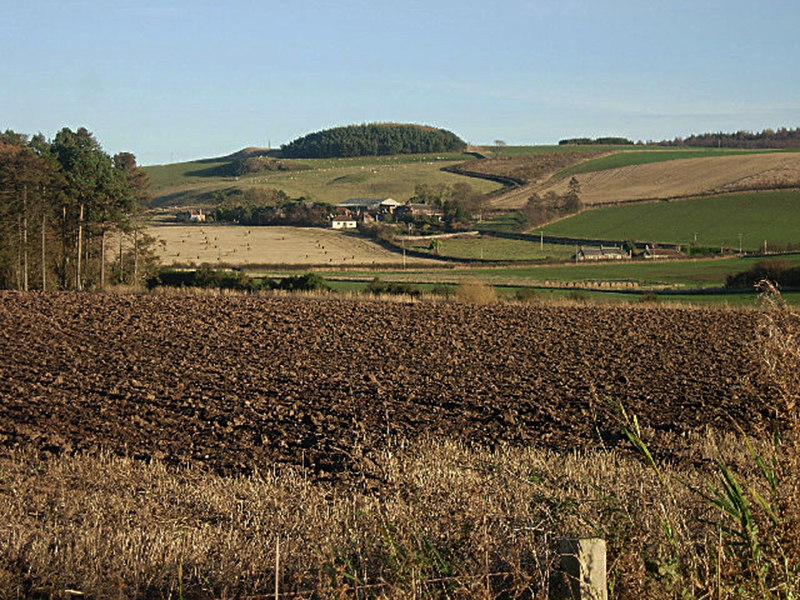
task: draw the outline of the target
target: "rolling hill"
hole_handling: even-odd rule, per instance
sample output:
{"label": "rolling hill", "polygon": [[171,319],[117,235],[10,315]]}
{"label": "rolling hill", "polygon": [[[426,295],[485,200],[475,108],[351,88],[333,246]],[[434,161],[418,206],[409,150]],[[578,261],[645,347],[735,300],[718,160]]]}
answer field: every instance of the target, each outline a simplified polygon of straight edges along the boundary
{"label": "rolling hill", "polygon": [[[145,167],[152,184],[153,206],[209,205],[215,203],[215,197],[233,190],[264,189],[282,189],[288,196],[333,204],[355,197],[392,197],[402,202],[413,196],[417,184],[451,184],[465,181],[478,192],[487,193],[501,189],[503,184],[485,179],[473,178],[443,170],[442,168],[476,160],[473,155],[458,153],[446,153],[331,159],[280,159],[274,152],[265,155],[261,149],[247,149],[229,156],[175,164]],[[282,163],[273,169],[267,169],[238,176],[233,173],[239,161],[263,158]]]}
{"label": "rolling hill", "polygon": [[[573,174],[580,184],[582,200],[585,206],[591,206],[645,200],[679,198],[714,195],[740,191],[800,187],[800,152],[770,152],[766,153],[737,154],[676,159],[672,156],[660,162],[641,162],[616,168],[587,169],[590,161],[584,164],[585,171]],[[514,209],[523,207],[531,193],[543,195],[551,191],[561,194],[566,194],[569,176],[554,176],[541,183],[533,183],[496,196],[491,203],[496,208]],[[657,151],[646,152],[650,157]]]}

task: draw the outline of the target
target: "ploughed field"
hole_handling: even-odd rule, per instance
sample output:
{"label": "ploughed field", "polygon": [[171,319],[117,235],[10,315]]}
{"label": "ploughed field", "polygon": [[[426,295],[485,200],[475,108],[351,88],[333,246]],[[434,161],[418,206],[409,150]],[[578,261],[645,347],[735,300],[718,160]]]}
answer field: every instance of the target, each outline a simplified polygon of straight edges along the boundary
{"label": "ploughed field", "polygon": [[101,449],[178,464],[202,464],[222,473],[265,471],[286,463],[306,466],[311,477],[334,478],[372,450],[425,437],[444,437],[482,445],[530,445],[557,450],[588,449],[625,444],[607,409],[620,403],[644,425],[672,441],[660,449],[680,455],[680,433],[707,427],[730,428],[732,418],[748,432],[762,424],[759,391],[747,381],[758,369],[751,349],[757,313],[652,307],[473,305],[440,302],[411,304],[304,297],[182,297],[0,292],[0,450],[31,446],[55,453]]}

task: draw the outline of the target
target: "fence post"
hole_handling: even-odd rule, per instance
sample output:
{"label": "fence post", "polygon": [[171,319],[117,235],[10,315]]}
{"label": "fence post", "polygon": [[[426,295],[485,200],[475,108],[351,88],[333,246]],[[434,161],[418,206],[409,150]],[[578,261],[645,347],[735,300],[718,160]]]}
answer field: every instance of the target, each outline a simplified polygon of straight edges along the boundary
{"label": "fence post", "polygon": [[580,539],[562,539],[559,543],[558,549],[560,557],[561,572],[551,587],[550,600],[607,600],[608,596],[606,577],[606,541],[599,538],[582,538]]}
{"label": "fence post", "polygon": [[274,592],[275,596],[275,600],[279,600],[280,594],[280,535],[276,536],[275,557],[275,587]]}

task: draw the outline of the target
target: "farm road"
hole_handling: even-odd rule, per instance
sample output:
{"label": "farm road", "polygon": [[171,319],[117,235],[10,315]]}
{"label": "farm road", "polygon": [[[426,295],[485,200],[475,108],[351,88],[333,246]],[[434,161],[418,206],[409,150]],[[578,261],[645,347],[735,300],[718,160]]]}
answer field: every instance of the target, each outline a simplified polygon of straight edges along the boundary
{"label": "farm road", "polygon": [[476,306],[451,303],[400,304],[342,299],[244,297],[179,297],[0,292],[0,451],[31,446],[55,453],[103,449],[144,458],[156,457],[175,464],[202,464],[224,473],[271,469],[274,463],[304,464],[319,478],[332,478],[350,463],[350,456],[421,436],[446,438],[485,445],[533,445],[556,450],[589,449],[620,443],[619,430],[598,405],[624,405],[643,425],[675,434],[704,431],[706,426],[729,429],[731,417],[750,432],[760,423],[759,397],[744,381],[757,369],[747,348],[757,315],[743,312],[653,308],[590,307]]}

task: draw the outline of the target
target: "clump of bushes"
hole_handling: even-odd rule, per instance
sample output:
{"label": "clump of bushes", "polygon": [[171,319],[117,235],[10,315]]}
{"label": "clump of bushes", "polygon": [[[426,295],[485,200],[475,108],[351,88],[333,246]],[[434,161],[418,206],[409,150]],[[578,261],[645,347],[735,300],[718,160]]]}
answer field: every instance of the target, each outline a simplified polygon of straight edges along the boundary
{"label": "clump of bushes", "polygon": [[213,268],[205,264],[196,270],[179,270],[168,268],[162,269],[147,281],[147,288],[151,290],[158,287],[213,289],[253,292],[274,290],[297,291],[330,291],[331,287],[325,279],[318,274],[312,273],[286,277],[278,281],[268,278],[253,278],[239,271]]}
{"label": "clump of bushes", "polygon": [[315,273],[308,273],[301,275],[286,277],[276,284],[274,289],[278,289],[288,291],[331,291],[331,287],[323,277]]}
{"label": "clump of bushes", "polygon": [[514,297],[516,301],[523,303],[531,303],[536,302],[539,298],[538,291],[530,288],[520,288],[515,292]]}
{"label": "clump of bushes", "polygon": [[437,285],[430,289],[430,292],[432,295],[449,299],[453,297],[455,293],[455,287],[448,285]]}
{"label": "clump of bushes", "polygon": [[750,269],[727,277],[726,288],[737,289],[751,289],[761,281],[768,280],[783,288],[788,287],[800,287],[800,267],[794,266],[786,259],[778,258],[773,258],[760,261]]}
{"label": "clump of bushes", "polygon": [[399,230],[397,227],[389,224],[375,222],[377,223],[362,224],[359,228],[359,232],[366,237],[381,242],[385,242],[392,243]]}
{"label": "clump of bushes", "polygon": [[272,289],[276,283],[271,280],[253,278],[239,271],[234,271],[223,269],[215,269],[204,263],[198,270],[179,270],[168,268],[161,269],[157,274],[147,280],[146,287],[151,290],[157,287],[165,287],[215,289],[221,289],[250,292]]}
{"label": "clump of bushes", "polygon": [[393,282],[387,282],[377,277],[367,285],[366,293],[377,296],[384,295],[405,295],[417,298],[422,294],[416,286],[410,284]]}
{"label": "clump of bushes", "polygon": [[643,294],[639,298],[639,302],[644,303],[657,303],[661,301],[658,295],[652,292],[648,292]]}

